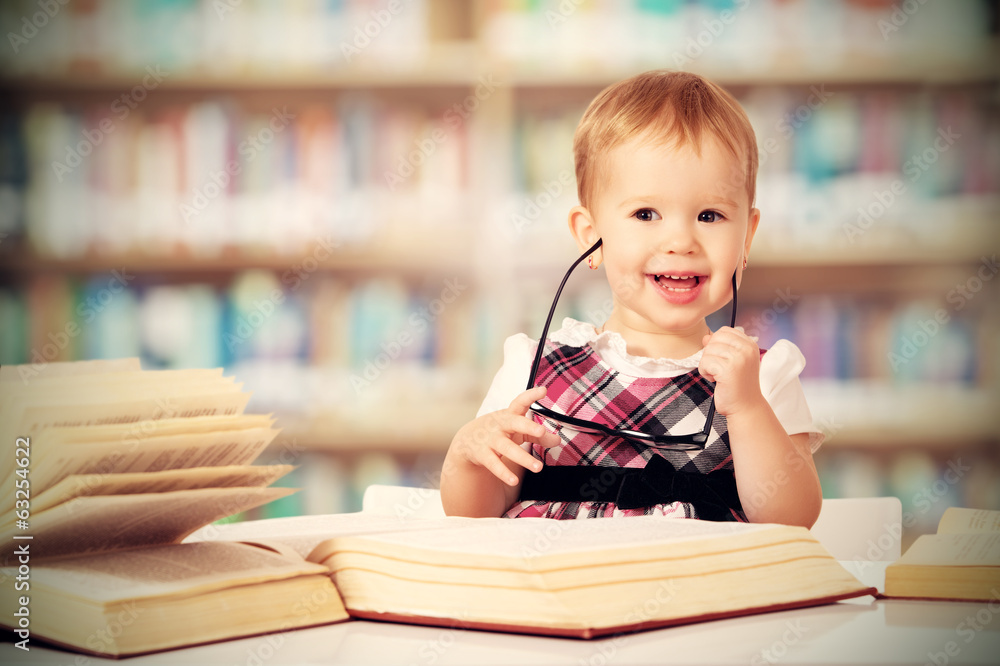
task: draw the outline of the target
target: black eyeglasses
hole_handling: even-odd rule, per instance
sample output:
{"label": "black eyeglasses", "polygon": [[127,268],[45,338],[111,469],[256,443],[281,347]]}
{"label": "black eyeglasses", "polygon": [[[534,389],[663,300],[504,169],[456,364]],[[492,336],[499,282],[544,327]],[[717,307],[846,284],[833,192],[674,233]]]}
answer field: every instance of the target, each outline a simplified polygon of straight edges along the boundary
{"label": "black eyeglasses", "polygon": [[[714,394],[711,399],[705,426],[701,432],[684,435],[657,435],[634,430],[613,428],[602,424],[558,413],[535,402],[528,409],[557,427],[596,435],[617,437],[649,447],[668,450],[703,450],[709,437],[715,413]],[[603,240],[599,240],[573,263],[563,278],[556,293],[548,314],[531,368],[526,390],[534,388],[537,373],[544,350],[544,345],[559,297],[568,279],[575,268],[602,245]],[[731,327],[735,327],[737,307],[737,293],[736,270],[732,277],[732,298]]]}

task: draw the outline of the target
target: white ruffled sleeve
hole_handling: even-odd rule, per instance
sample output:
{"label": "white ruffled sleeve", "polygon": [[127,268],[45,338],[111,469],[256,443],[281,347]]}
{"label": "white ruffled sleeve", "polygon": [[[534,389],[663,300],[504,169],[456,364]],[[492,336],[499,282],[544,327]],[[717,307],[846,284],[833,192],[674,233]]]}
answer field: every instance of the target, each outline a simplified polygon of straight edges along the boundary
{"label": "white ruffled sleeve", "polygon": [[536,343],[525,334],[521,333],[507,338],[504,343],[504,362],[496,374],[479,410],[477,416],[507,408],[516,396],[525,391]]}
{"label": "white ruffled sleeve", "polygon": [[760,382],[762,393],[788,435],[805,433],[809,435],[810,451],[815,452],[826,437],[814,424],[799,377],[806,364],[806,360],[798,347],[788,340],[783,339],[776,342],[762,357],[760,368]]}

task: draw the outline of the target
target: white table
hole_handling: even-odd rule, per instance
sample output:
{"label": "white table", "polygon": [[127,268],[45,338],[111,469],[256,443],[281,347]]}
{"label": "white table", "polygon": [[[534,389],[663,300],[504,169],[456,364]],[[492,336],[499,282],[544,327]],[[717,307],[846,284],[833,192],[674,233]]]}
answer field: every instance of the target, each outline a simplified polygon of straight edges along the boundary
{"label": "white table", "polygon": [[[279,664],[404,664],[418,666],[461,664],[560,664],[578,666],[681,663],[692,664],[966,664],[1000,664],[1000,599],[992,605],[976,603],[876,600],[868,597],[824,606],[699,623],[596,640],[561,639],[353,620],[335,625],[243,639],[115,661],[44,648],[36,642],[28,654],[8,644],[0,646],[0,661],[4,664],[59,664],[78,666],[118,663],[140,666],[174,664],[221,664],[245,666],[273,666]],[[978,631],[966,620],[970,617],[981,627]]]}

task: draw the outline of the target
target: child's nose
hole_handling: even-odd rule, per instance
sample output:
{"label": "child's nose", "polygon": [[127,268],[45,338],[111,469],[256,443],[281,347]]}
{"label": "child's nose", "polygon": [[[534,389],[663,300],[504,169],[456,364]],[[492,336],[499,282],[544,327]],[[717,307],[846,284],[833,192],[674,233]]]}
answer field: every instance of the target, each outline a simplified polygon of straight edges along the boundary
{"label": "child's nose", "polygon": [[692,224],[681,220],[669,220],[662,227],[661,237],[659,241],[659,250],[664,253],[679,254],[687,254],[697,249],[697,241]]}

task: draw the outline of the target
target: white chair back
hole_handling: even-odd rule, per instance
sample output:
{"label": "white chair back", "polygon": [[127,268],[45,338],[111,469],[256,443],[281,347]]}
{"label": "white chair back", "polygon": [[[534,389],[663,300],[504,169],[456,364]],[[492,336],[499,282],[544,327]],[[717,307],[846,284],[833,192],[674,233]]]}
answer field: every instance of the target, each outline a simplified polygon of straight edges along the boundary
{"label": "white chair back", "polygon": [[370,485],[365,491],[362,501],[362,511],[369,513],[381,515],[394,515],[401,518],[440,518],[445,516],[438,489],[422,487],[413,487],[386,485]]}
{"label": "white chair back", "polygon": [[895,561],[901,555],[902,512],[900,499],[892,497],[824,499],[821,512],[811,532],[837,560],[870,561]]}

